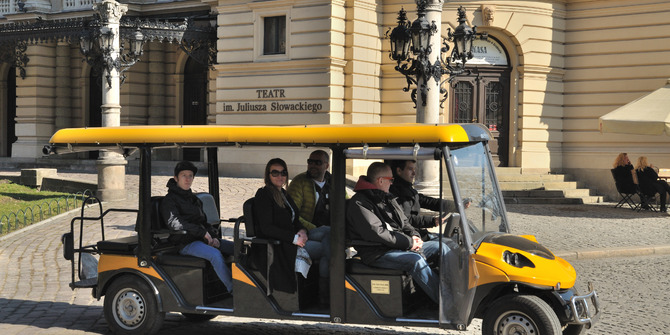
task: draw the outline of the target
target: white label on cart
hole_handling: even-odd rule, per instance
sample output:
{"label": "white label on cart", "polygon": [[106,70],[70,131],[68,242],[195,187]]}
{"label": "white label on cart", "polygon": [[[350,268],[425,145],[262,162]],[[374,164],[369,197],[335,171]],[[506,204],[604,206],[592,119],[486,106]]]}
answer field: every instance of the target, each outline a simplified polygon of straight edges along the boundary
{"label": "white label on cart", "polygon": [[390,282],[386,280],[371,280],[371,293],[374,294],[384,294],[389,295],[390,293]]}

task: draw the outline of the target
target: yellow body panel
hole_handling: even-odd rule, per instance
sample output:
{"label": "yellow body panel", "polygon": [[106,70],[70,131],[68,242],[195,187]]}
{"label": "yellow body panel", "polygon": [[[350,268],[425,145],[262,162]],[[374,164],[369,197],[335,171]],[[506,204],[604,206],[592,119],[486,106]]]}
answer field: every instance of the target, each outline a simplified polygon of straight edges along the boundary
{"label": "yellow body panel", "polygon": [[345,288],[350,290],[356,292],[356,290],[351,284],[348,280],[345,280]]}
{"label": "yellow body panel", "polygon": [[237,267],[236,263],[232,263],[232,267],[231,265],[232,271],[232,276],[233,280],[241,281],[242,282],[254,287],[256,287],[256,285],[252,282],[250,278],[249,278]]}
{"label": "yellow body panel", "polygon": [[137,258],[133,256],[111,255],[105,254],[101,254],[98,265],[98,272],[100,273],[108,271],[112,271],[121,269],[128,268],[136,270],[145,274],[156,278],[162,280],[162,277],[152,267],[146,268],[138,266],[137,262]]}
{"label": "yellow body panel", "polygon": [[[548,259],[525,252],[511,247],[488,243],[482,243],[473,256],[476,262],[498,269],[503,273],[513,282],[521,282],[536,286],[545,287],[555,287],[559,282],[561,288],[570,288],[574,286],[576,279],[576,273],[574,269],[568,262],[558,256],[553,260]],[[530,259],[535,266],[534,268],[528,267],[519,268],[506,263],[503,259],[502,255],[505,250],[512,252],[519,253]],[[485,267],[477,267],[480,274],[478,284],[494,282],[495,280],[486,278],[481,269],[488,269]],[[498,278],[501,277],[496,273],[492,273]]]}
{"label": "yellow body panel", "polygon": [[155,144],[222,143],[284,144],[317,143],[428,143],[469,142],[468,135],[462,126],[457,124],[379,124],[367,125],[315,125],[293,126],[225,126],[221,125],[199,126],[129,126],[96,128],[71,128],[59,130],[50,139],[50,144],[95,144],[99,145],[110,144]]}
{"label": "yellow body panel", "polygon": [[469,289],[482,285],[491,283],[502,282],[510,282],[509,278],[504,272],[499,269],[484,263],[480,262],[475,262],[477,274],[475,276],[474,269],[471,269],[470,273],[469,284]]}

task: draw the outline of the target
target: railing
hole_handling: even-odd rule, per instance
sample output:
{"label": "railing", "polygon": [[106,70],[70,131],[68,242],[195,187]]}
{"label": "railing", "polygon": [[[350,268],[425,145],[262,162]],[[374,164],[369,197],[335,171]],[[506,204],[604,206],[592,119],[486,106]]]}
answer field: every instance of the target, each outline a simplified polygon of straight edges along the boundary
{"label": "railing", "polygon": [[56,199],[51,199],[16,212],[0,216],[0,235],[6,234],[10,232],[18,230],[32,224],[43,220],[52,216],[60,214],[63,210],[65,212],[78,207],[78,203],[83,203],[84,198],[92,196],[93,191],[87,190]]}

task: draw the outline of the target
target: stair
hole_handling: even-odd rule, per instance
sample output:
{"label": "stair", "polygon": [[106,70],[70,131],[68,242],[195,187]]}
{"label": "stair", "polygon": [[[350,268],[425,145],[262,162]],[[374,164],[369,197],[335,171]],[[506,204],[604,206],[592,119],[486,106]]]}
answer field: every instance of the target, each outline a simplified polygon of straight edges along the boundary
{"label": "stair", "polygon": [[570,180],[571,176],[560,174],[542,174],[522,173],[520,168],[508,167],[497,167],[496,172],[506,204],[575,204],[598,203],[603,202],[603,197],[594,194],[589,188],[582,188],[579,182]]}

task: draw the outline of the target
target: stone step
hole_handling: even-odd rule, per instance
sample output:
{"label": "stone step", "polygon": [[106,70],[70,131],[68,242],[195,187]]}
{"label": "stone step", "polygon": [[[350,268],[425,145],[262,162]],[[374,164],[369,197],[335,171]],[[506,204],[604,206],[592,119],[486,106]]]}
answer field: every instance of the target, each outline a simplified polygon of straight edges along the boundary
{"label": "stone step", "polygon": [[512,197],[504,197],[505,204],[578,204],[599,203],[603,202],[603,196],[587,196],[589,197],[574,198],[570,198],[550,197],[546,198],[538,197],[518,197],[520,198]]}
{"label": "stone step", "polygon": [[497,176],[500,183],[507,182],[530,182],[545,181],[549,182],[558,181],[568,181],[566,175],[556,174],[546,174],[542,175],[536,174],[502,174]]}
{"label": "stone step", "polygon": [[582,187],[581,183],[573,180],[571,176],[567,175],[559,174],[522,173],[521,168],[496,168],[496,172],[505,201],[507,203],[548,204],[573,204],[594,203],[603,202],[603,197],[595,195],[591,190]]}
{"label": "stone step", "polygon": [[557,190],[572,189],[576,189],[578,185],[577,182],[572,181],[568,182],[560,182],[558,181],[554,182],[532,181],[527,181],[523,182],[500,182],[501,190],[533,190],[546,189]]}

